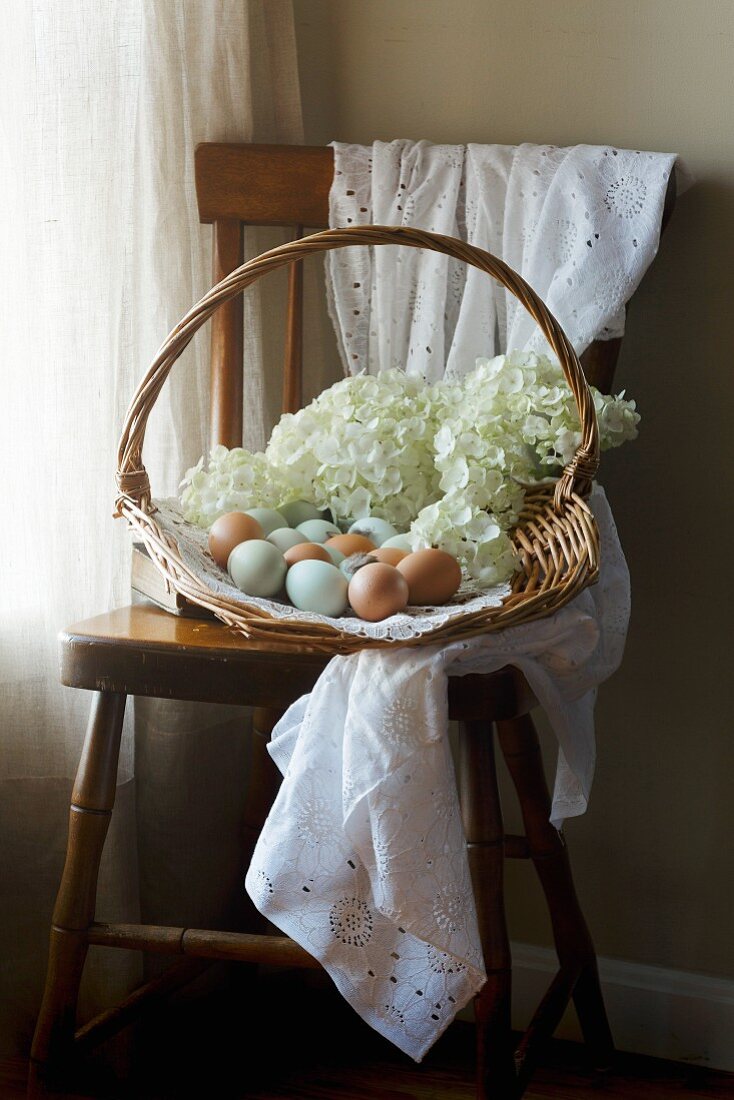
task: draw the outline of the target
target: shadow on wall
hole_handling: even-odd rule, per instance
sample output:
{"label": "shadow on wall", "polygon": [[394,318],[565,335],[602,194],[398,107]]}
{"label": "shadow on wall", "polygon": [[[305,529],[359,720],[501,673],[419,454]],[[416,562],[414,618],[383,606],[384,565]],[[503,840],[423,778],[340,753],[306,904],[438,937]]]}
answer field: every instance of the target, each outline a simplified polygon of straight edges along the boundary
{"label": "shadow on wall", "polygon": [[728,548],[734,543],[731,510],[722,506],[731,458],[730,410],[734,407],[734,379],[726,321],[734,298],[734,275],[721,242],[734,239],[734,187],[705,181],[680,197],[659,255],[632,302],[616,383],[636,399],[643,418],[636,445],[603,456],[602,478],[613,506],[632,576],[632,620],[624,662],[615,679],[601,689],[596,717],[600,760],[586,828],[572,828],[575,867],[601,954],[734,977],[734,956],[714,930],[728,927],[731,904],[731,875],[722,877],[721,852],[728,850],[734,822],[729,780],[734,764],[728,691],[732,586],[722,579]]}

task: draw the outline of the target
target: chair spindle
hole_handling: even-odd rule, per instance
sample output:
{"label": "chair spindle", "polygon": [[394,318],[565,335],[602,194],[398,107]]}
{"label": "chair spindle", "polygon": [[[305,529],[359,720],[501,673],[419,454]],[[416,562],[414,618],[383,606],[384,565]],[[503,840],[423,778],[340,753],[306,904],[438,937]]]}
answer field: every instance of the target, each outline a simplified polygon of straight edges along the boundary
{"label": "chair spindle", "polygon": [[[211,323],[210,408],[210,446],[221,444],[229,448],[241,446],[243,437],[243,299],[239,296],[225,304],[213,315]],[[243,241],[242,224],[239,219],[226,217],[213,222],[213,277],[216,284],[243,263]]]}
{"label": "chair spindle", "polygon": [[[282,409],[283,413],[295,413],[300,409],[302,402],[303,319],[303,261],[295,261],[289,268],[286,333],[285,341]],[[294,239],[300,239],[304,234],[304,226],[297,225]]]}

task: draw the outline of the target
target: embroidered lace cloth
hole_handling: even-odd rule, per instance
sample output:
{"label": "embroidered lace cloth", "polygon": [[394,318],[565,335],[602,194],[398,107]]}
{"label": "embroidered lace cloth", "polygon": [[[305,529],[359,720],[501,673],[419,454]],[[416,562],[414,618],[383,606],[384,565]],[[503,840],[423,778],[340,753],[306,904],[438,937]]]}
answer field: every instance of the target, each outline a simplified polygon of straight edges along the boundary
{"label": "embroidered lace cloth", "polygon": [[245,883],[258,910],[320,960],[349,1004],[374,1028],[418,1061],[485,980],[476,916],[447,731],[447,676],[492,672],[510,663],[521,668],[549,717],[560,743],[553,803],[553,823],[585,812],[594,769],[593,707],[596,684],[611,674],[621,660],[629,608],[628,574],[606,499],[598,489],[591,500],[600,526],[605,564],[603,579],[551,618],[449,646],[373,651],[332,659],[311,694],[296,701],[274,730],[269,751],[285,777],[257,844]]}
{"label": "embroidered lace cloth", "polygon": [[[311,694],[298,700],[275,727],[270,750],[285,778],[255,850],[245,884],[255,904],[265,916],[319,959],[349,1003],[369,1024],[418,1061],[486,980],[448,740],[447,675],[489,673],[511,663],[522,670],[549,718],[559,743],[551,821],[556,825],[586,810],[595,764],[593,715],[596,687],[616,669],[621,659],[629,614],[629,577],[608,503],[598,486],[591,497],[601,534],[601,580],[551,618],[460,643],[406,650],[383,650],[332,659]],[[506,259],[536,288],[562,322],[579,353],[597,336],[619,336],[624,327],[624,306],[656,252],[664,196],[674,156],[587,147],[435,146],[401,141],[369,147],[335,145],[335,175],[331,195],[331,224],[411,224],[466,238]],[[546,350],[530,319],[487,276],[429,252],[403,248],[341,249],[326,258],[331,312],[348,371],[396,366],[432,378],[473,368],[475,358],[510,349]]]}
{"label": "embroidered lace cloth", "polygon": [[[579,355],[596,338],[623,336],[626,304],[656,254],[666,191],[675,155],[582,145],[564,149],[548,145],[434,145],[425,141],[401,140],[364,146],[335,143],[335,174],[330,196],[330,225],[345,227],[358,224],[409,225],[460,237],[499,256],[527,279],[562,325]],[[535,323],[513,296],[483,272],[424,249],[382,246],[334,250],[327,257],[327,293],[345,367],[351,373],[397,367],[433,380],[448,372],[461,374],[473,369],[476,358],[513,350],[550,351]],[[679,191],[691,181],[686,173],[678,172]]]}

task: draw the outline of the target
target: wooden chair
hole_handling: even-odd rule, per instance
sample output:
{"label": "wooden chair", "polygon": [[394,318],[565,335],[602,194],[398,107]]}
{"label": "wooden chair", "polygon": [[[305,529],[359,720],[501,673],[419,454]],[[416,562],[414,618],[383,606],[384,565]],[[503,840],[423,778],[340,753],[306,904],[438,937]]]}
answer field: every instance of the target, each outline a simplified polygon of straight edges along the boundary
{"label": "wooden chair", "polygon": [[[286,937],[188,928],[102,923],[96,916],[97,873],[114,802],[122,720],[128,694],[256,707],[249,819],[254,841],[279,779],[265,747],[273,722],[291,702],[310,689],[328,660],[305,649],[285,652],[274,644],[246,642],[217,621],[177,617],[151,604],[137,604],[71,626],[60,637],[62,683],[93,692],[91,715],[71,801],[67,855],[52,921],[47,980],[32,1049],[29,1096],[44,1095],[47,1085],[67,1075],[76,1055],[128,1023],[140,1008],[191,980],[208,960],[225,959],[309,967],[319,966],[304,950]],[[459,789],[489,980],[476,1000],[479,1097],[508,1099],[522,1095],[543,1047],[572,997],[591,1061],[600,1068],[610,1065],[613,1043],[602,998],[593,944],[576,897],[565,842],[549,823],[550,799],[531,711],[537,704],[522,674],[509,666],[493,675],[452,678],[449,688],[450,715],[460,723]],[[334,157],[330,148],[208,144],[196,150],[196,181],[201,222],[213,224],[214,245],[213,282],[217,282],[243,262],[242,225],[290,227],[296,233],[328,225],[328,197]],[[510,1027],[511,957],[503,903],[503,858],[532,859],[547,900],[560,967],[516,1051]],[[179,962],[129,996],[124,1003],[77,1029],[77,995],[88,948],[97,944],[181,956]],[[241,299],[223,305],[211,322],[211,440],[229,446],[242,444],[243,338]],[[296,263],[289,273],[283,409],[292,412],[300,406],[302,350],[302,271]],[[519,797],[525,835],[505,835],[498,794],[495,762],[494,731]],[[606,392],[610,389],[621,340],[594,343],[582,358],[588,379]],[[675,197],[670,186],[664,221],[669,217]]]}

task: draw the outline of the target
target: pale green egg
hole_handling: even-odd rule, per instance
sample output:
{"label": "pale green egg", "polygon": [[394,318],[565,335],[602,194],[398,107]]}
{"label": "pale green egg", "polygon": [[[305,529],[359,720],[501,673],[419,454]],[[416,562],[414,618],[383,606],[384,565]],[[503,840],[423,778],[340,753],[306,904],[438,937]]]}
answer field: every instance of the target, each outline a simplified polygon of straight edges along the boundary
{"label": "pale green egg", "polygon": [[322,544],[332,537],[341,534],[340,529],[332,523],[321,519],[312,519],[299,524],[296,529],[305,536],[306,540]]}
{"label": "pale green egg", "polygon": [[270,533],[267,537],[267,541],[272,543],[275,546],[283,553],[294,546],[307,542],[307,538],[301,533],[289,527],[280,527]]}
{"label": "pale green egg", "polygon": [[354,522],[349,528],[349,533],[362,535],[369,539],[378,547],[384,545],[386,541],[398,535],[397,529],[391,524],[385,520],[377,517],[365,517]]}
{"label": "pale green egg", "polygon": [[252,539],[235,546],[228,557],[227,569],[234,584],[246,594],[259,597],[272,597],[280,591],[286,576],[287,565],[280,550],[267,540]]}
{"label": "pale green egg", "polygon": [[412,551],[411,538],[409,534],[400,534],[387,538],[380,546],[384,548],[395,548],[403,550],[409,553]]}
{"label": "pale green egg", "polygon": [[345,559],[345,555],[335,547],[324,544],[324,548],[328,553],[331,558],[334,565],[339,566]]}
{"label": "pale green egg", "polygon": [[319,560],[304,560],[294,564],[288,571],[286,579],[286,590],[289,598],[295,607],[301,610],[334,617],[342,616],[347,606],[348,582],[336,566]]}
{"label": "pale green egg", "polygon": [[246,511],[246,514],[255,519],[261,526],[266,538],[273,531],[277,529],[289,526],[287,522],[281,513],[273,509],[265,508],[254,508]]}
{"label": "pale green egg", "polygon": [[281,505],[278,510],[284,518],[290,527],[295,528],[300,524],[309,520],[323,518],[322,512],[314,505],[309,502],[301,500],[297,500],[286,504]]}

